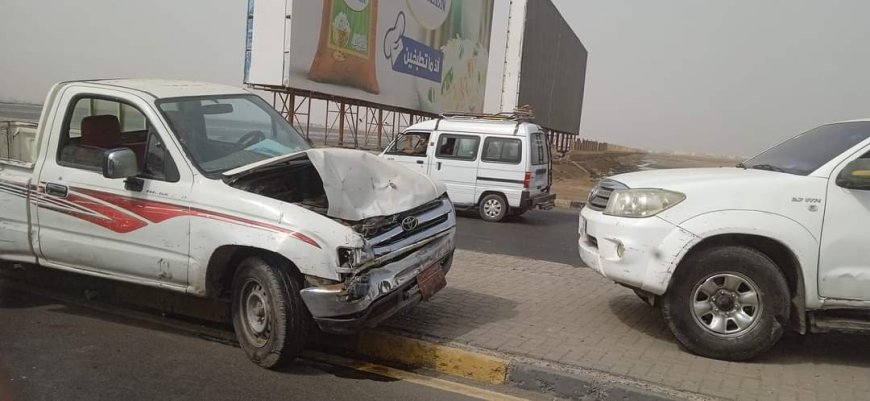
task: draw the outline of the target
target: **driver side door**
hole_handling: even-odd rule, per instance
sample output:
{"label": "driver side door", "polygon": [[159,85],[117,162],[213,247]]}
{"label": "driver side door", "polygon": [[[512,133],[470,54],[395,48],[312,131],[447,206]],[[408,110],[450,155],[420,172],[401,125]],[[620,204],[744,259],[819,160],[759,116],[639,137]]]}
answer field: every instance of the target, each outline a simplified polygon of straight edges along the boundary
{"label": "driver side door", "polygon": [[428,149],[432,146],[429,132],[415,131],[401,134],[391,145],[385,152],[384,157],[388,160],[393,161],[415,171],[425,174],[427,174],[429,167]]}
{"label": "driver side door", "polygon": [[860,182],[851,184],[845,182],[839,177],[844,174],[848,176],[855,172],[856,167],[860,169],[856,178],[870,183],[870,149],[865,148],[860,156],[845,162],[836,169],[828,184],[819,262],[819,294],[824,297],[853,300],[870,301],[870,256],[867,252],[867,235],[870,224],[870,185],[861,188]]}
{"label": "driver side door", "polygon": [[[47,153],[41,168],[36,197],[37,206],[38,248],[43,262],[56,267],[89,271],[139,282],[143,280],[181,288],[186,287],[189,258],[189,211],[187,202],[192,184],[192,175],[189,169],[180,169],[175,160],[181,160],[162,125],[147,103],[133,96],[111,91],[71,87],[64,92],[59,103],[72,105],[52,126]],[[124,147],[132,149],[139,160],[140,175],[126,179],[107,179],[102,173],[102,157],[105,151]]]}

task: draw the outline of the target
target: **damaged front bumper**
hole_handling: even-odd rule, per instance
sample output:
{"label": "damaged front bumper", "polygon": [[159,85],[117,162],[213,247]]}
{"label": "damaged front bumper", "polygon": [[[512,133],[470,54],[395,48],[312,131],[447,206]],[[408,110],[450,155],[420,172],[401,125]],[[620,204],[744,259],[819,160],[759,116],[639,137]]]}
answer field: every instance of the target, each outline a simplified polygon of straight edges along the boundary
{"label": "damaged front bumper", "polygon": [[432,296],[419,283],[418,276],[429,268],[442,270],[439,274],[445,274],[450,270],[455,244],[455,226],[407,248],[395,251],[397,257],[381,266],[369,269],[354,282],[363,284],[367,289],[361,297],[354,299],[353,291],[348,291],[346,283],[306,288],[301,291],[301,295],[314,320],[323,331],[342,334],[353,333],[365,328],[374,326],[400,311],[422,301],[425,296]]}

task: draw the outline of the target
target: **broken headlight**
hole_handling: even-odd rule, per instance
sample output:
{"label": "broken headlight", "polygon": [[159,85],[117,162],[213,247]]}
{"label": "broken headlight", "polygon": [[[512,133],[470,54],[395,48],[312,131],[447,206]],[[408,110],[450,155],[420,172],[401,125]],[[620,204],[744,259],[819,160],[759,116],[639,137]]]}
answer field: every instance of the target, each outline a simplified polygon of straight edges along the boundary
{"label": "broken headlight", "polygon": [[373,255],[362,248],[358,248],[338,247],[338,255],[339,267],[347,269],[353,269],[363,265],[373,259]]}
{"label": "broken headlight", "polygon": [[686,196],[682,193],[658,189],[626,189],[626,190],[614,190],[603,213],[610,216],[640,218],[653,216],[685,200]]}

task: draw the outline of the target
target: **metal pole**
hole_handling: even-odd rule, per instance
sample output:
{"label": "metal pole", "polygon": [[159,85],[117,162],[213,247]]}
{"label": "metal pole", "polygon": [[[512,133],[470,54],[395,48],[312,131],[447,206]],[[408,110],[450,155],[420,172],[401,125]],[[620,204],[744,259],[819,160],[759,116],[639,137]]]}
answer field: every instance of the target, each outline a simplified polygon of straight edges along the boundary
{"label": "metal pole", "polygon": [[383,111],[382,109],[378,109],[377,132],[377,143],[378,149],[382,149],[382,145],[383,123]]}
{"label": "metal pole", "polygon": [[338,135],[339,133],[338,144],[339,146],[343,146],[344,142],[344,137],[345,115],[345,104],[343,101],[339,103],[340,107],[339,112],[339,130]]}
{"label": "metal pole", "polygon": [[295,115],[295,94],[290,93],[287,98],[286,106],[287,108],[287,120],[291,125],[294,123]]}

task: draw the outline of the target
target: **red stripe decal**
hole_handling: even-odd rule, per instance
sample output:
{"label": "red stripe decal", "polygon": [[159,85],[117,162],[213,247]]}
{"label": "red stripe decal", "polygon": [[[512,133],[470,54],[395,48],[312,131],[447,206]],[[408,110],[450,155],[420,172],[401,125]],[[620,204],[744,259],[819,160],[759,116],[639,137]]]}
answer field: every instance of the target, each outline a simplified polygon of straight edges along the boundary
{"label": "red stripe decal", "polygon": [[[175,217],[186,216],[199,217],[287,234],[317,248],[322,248],[315,240],[304,234],[279,226],[217,212],[167,203],[127,197],[104,192],[81,188],[69,188],[77,193],[91,197],[110,204],[143,218],[153,223],[159,223]],[[56,204],[48,204],[49,196],[39,199],[39,206],[76,217],[99,225],[119,233],[127,233],[146,226],[146,222],[129,215],[120,210],[93,200],[70,193],[66,199],[75,205],[102,215],[106,218],[68,209]]]}
{"label": "red stripe decal", "polygon": [[97,216],[69,209],[65,209],[57,206],[45,203],[39,206],[72,216],[98,225],[118,233],[128,233],[143,227],[147,225],[147,222],[129,215],[118,210],[79,196],[70,193],[67,198],[70,201],[89,210],[96,212],[103,216]]}
{"label": "red stripe decal", "polygon": [[182,206],[160,202],[120,196],[108,193],[86,189],[79,188],[75,188],[76,192],[84,194],[117,206],[133,213],[154,223],[159,223],[174,217],[184,216],[189,215],[188,208]]}

